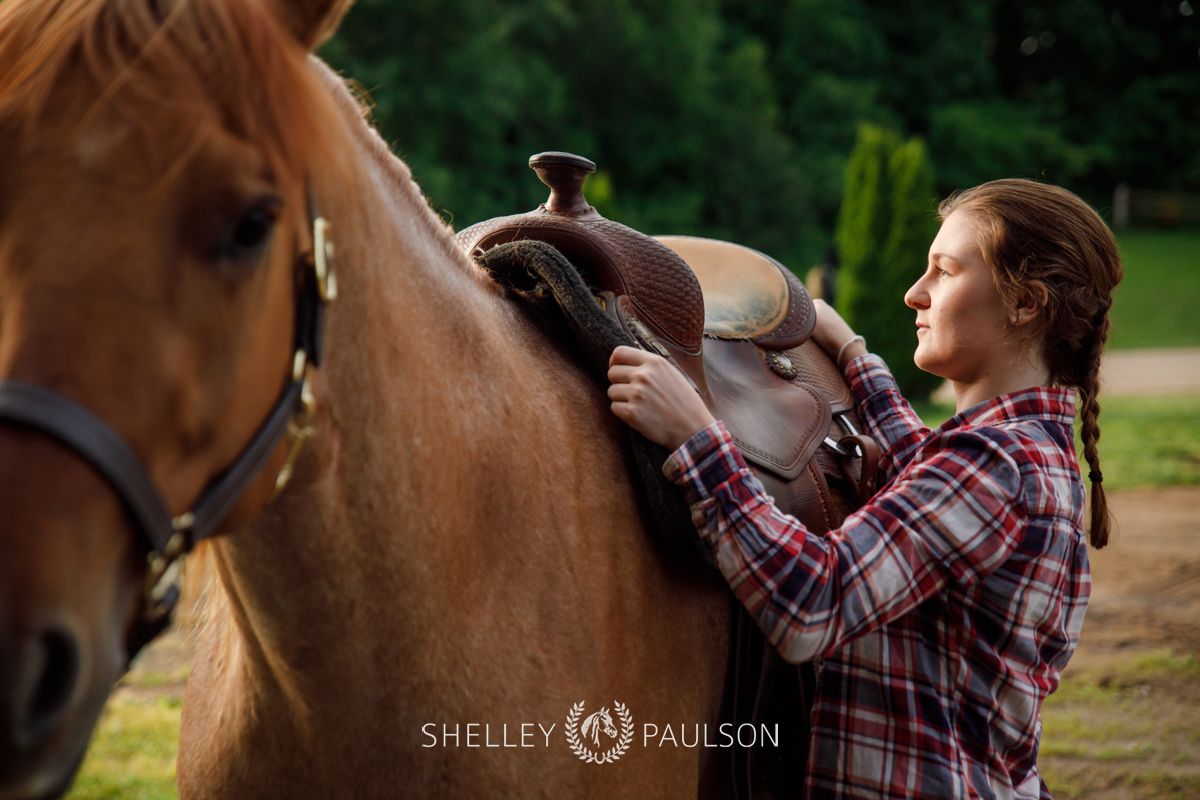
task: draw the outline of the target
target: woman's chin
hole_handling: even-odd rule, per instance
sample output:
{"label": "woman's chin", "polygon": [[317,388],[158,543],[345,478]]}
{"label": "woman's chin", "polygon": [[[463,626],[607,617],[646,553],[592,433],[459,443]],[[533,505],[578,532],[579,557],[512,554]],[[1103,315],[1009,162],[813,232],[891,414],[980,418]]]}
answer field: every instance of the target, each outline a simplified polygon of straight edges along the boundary
{"label": "woman's chin", "polygon": [[944,366],[935,358],[931,357],[927,354],[922,353],[919,346],[913,357],[914,364],[921,370],[941,378],[949,377],[945,374]]}
{"label": "woman's chin", "polygon": [[931,360],[927,354],[923,353],[920,345],[918,345],[913,357],[913,361],[916,366],[923,371],[927,372],[931,372]]}

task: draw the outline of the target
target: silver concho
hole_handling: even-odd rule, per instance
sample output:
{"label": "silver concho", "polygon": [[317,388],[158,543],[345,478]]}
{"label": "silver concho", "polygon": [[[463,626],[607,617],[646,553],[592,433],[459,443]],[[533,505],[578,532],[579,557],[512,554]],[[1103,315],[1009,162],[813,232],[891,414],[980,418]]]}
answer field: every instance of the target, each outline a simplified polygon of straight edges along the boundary
{"label": "silver concho", "polygon": [[769,368],[776,374],[782,378],[789,381],[795,379],[798,374],[798,370],[791,358],[782,352],[774,351],[767,351],[765,355],[766,362]]}

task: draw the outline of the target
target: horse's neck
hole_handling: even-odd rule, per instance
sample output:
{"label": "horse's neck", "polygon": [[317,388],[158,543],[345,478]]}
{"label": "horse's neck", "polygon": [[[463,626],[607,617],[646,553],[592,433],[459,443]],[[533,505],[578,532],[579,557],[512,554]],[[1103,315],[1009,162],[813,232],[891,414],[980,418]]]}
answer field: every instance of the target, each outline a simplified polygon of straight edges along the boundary
{"label": "horse's neck", "polygon": [[244,645],[237,648],[260,679],[268,670],[285,692],[304,691],[297,676],[319,681],[329,677],[313,666],[313,642],[339,642],[334,651],[322,649],[319,659],[330,666],[370,663],[382,627],[396,629],[396,617],[409,613],[437,619],[426,607],[429,581],[455,581],[459,576],[429,574],[430,565],[460,561],[481,537],[490,537],[489,546],[503,545],[503,537],[522,534],[505,505],[521,500],[518,488],[505,492],[501,486],[524,472],[537,475],[543,458],[527,444],[543,429],[570,428],[575,414],[596,416],[580,373],[567,364],[541,365],[533,350],[549,345],[488,284],[453,243],[449,231],[428,208],[405,166],[389,154],[376,135],[347,109],[360,166],[343,189],[349,205],[323,202],[322,211],[332,217],[339,264],[339,296],[329,310],[324,363],[316,380],[321,422],[291,488],[253,525],[219,543],[221,572]]}

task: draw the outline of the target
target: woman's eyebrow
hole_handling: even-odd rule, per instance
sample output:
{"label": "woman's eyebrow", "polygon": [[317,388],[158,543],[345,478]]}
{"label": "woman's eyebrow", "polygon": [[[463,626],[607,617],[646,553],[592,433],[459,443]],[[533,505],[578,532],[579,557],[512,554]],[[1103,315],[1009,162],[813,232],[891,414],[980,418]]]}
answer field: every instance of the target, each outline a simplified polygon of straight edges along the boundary
{"label": "woman's eyebrow", "polygon": [[961,263],[956,257],[943,253],[931,253],[929,257],[931,261],[948,260],[957,264]]}

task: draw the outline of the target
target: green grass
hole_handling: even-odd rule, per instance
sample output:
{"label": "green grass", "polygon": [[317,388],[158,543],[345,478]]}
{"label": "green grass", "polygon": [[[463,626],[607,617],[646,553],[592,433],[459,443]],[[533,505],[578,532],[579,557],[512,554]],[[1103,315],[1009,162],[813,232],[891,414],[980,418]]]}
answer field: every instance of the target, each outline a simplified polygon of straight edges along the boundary
{"label": "green grass", "polygon": [[[1116,490],[1145,486],[1190,485],[1200,484],[1200,395],[1178,394],[1174,395],[1103,397],[1100,419],[1101,436],[1099,449],[1105,489]],[[930,428],[940,424],[954,413],[953,407],[925,402],[913,405]],[[1076,450],[1082,460],[1082,448],[1076,425]]]}
{"label": "green grass", "polygon": [[175,785],[175,765],[182,702],[180,697],[141,698],[118,692],[109,701],[78,777],[66,798],[73,800],[174,800],[178,797]]}
{"label": "green grass", "polygon": [[1122,231],[1118,237],[1125,268],[1125,278],[1116,290],[1112,315],[1114,325],[1109,344],[1114,348],[1200,346],[1200,229],[1179,229],[1170,231],[1142,230]]}
{"label": "green grass", "polygon": [[1159,395],[1146,397],[1122,397],[1102,398],[1100,454],[1106,488],[1115,489],[1155,485],[1200,484],[1200,395]]}
{"label": "green grass", "polygon": [[1195,744],[1200,740],[1200,716],[1193,713],[1200,693],[1200,662],[1192,655],[1176,655],[1170,651],[1152,651],[1082,671],[1068,670],[1058,691],[1045,700],[1042,710],[1043,733],[1039,755],[1039,767],[1053,795],[1060,798],[1086,798],[1106,789],[1123,786],[1122,796],[1141,798],[1200,797],[1200,755]]}

